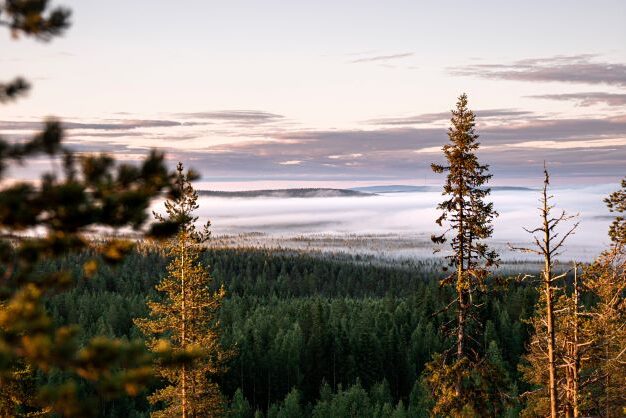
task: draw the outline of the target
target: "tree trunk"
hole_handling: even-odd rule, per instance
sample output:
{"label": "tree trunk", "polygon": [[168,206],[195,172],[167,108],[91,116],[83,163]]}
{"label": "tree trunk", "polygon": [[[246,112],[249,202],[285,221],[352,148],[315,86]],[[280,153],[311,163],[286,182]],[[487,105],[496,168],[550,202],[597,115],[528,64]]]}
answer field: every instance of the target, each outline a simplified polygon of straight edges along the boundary
{"label": "tree trunk", "polygon": [[[552,302],[552,292],[550,280],[546,279],[546,289],[545,289],[547,301],[546,312],[548,339],[548,355],[549,377],[550,406],[551,414],[551,418],[556,418],[557,416],[558,405],[555,358],[555,341],[554,320],[554,316]],[[546,278],[551,277],[546,273]]]}
{"label": "tree trunk", "polygon": [[[181,347],[184,351],[186,347],[186,321],[185,290],[185,256],[184,239],[181,239],[181,301],[182,305],[181,310]],[[182,409],[182,418],[187,418],[187,412],[186,373],[186,367],[183,363],[182,370],[182,397],[181,401]]]}
{"label": "tree trunk", "polygon": [[[465,298],[465,293],[461,290],[458,295],[459,299],[459,307],[457,317],[457,359],[460,360],[464,357],[464,352],[465,334],[464,332],[466,311]],[[459,369],[457,373],[457,379],[455,387],[456,396],[461,398],[462,394],[462,371]]]}
{"label": "tree trunk", "polygon": [[578,418],[579,414],[579,387],[581,360],[580,360],[579,333],[579,296],[578,273],[578,268],[575,264],[574,269],[574,281],[573,300],[574,304],[573,311],[574,309],[573,318],[574,322],[573,339],[573,345],[572,349],[573,353],[572,386],[572,400],[573,414],[574,418]]}
{"label": "tree trunk", "polygon": [[[605,371],[605,412],[605,417],[610,418],[611,414],[611,405],[610,398],[611,400],[610,391],[610,387],[611,383],[610,378],[610,373]],[[609,362],[609,349],[608,342],[605,341],[605,362]]]}
{"label": "tree trunk", "polygon": [[267,410],[269,411],[271,404],[271,399],[270,401],[271,395],[271,372],[269,367],[268,370],[268,377],[267,381],[268,381],[267,385],[268,389],[267,396]]}
{"label": "tree trunk", "polygon": [[[458,301],[457,324],[457,361],[460,361],[464,358],[465,352],[464,346],[465,342],[465,323],[466,315],[465,286],[465,247],[464,211],[463,198],[461,197],[459,204],[459,230],[458,228],[459,243],[457,269],[457,293]],[[462,373],[460,369],[457,372],[455,387],[455,393],[458,398],[462,398]]]}
{"label": "tree trunk", "polygon": [[546,318],[548,338],[548,356],[549,378],[550,410],[551,418],[557,418],[558,402],[555,356],[555,338],[552,285],[552,265],[550,244],[552,239],[550,231],[550,227],[548,219],[549,213],[547,190],[547,183],[543,191],[543,225],[545,251],[544,278],[546,305]]}

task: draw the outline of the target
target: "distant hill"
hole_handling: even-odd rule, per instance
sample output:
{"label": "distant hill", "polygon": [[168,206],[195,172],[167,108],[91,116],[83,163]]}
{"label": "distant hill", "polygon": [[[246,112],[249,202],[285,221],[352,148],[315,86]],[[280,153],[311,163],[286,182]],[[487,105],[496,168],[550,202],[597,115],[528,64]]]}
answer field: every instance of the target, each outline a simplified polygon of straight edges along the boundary
{"label": "distant hill", "polygon": [[349,190],[366,193],[399,193],[422,192],[430,192],[442,190],[439,187],[429,186],[396,185],[382,185],[380,186],[371,186],[357,187],[349,189]]}
{"label": "distant hill", "polygon": [[[434,186],[388,185],[374,186],[359,187],[347,189],[321,188],[304,188],[282,189],[251,190],[235,191],[198,190],[198,195],[203,196],[234,198],[253,198],[262,197],[285,198],[314,198],[337,197],[359,197],[372,196],[378,194],[403,193],[434,192],[440,192],[442,188]],[[533,189],[523,187],[507,186],[493,186],[492,191],[532,191]]]}
{"label": "distant hill", "polygon": [[198,195],[203,196],[235,198],[248,198],[263,197],[286,198],[309,198],[332,197],[361,197],[370,196],[373,194],[355,190],[324,188],[299,188],[295,189],[277,189],[259,190],[237,191],[224,191],[202,190],[198,190]]}
{"label": "distant hill", "polygon": [[534,191],[539,190],[533,188],[514,186],[491,186],[491,190],[494,191]]}
{"label": "distant hill", "polygon": [[[388,193],[404,193],[427,192],[440,192],[442,187],[434,186],[423,186],[401,185],[382,185],[380,186],[373,186],[357,187],[349,189],[349,190],[367,193],[381,194]],[[492,186],[491,191],[531,191],[536,190],[531,188],[514,186]]]}

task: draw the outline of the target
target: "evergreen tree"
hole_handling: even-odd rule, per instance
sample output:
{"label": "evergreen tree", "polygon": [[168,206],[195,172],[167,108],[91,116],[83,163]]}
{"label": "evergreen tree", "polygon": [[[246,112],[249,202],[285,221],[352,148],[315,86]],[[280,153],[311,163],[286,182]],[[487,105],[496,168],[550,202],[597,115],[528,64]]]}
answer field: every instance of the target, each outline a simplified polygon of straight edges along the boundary
{"label": "evergreen tree", "polygon": [[300,394],[298,390],[294,388],[288,393],[283,402],[277,414],[277,418],[293,418],[304,417],[304,412],[300,404]]}
{"label": "evergreen tree", "polygon": [[588,378],[590,382],[584,391],[589,394],[584,406],[591,408],[590,413],[605,417],[617,417],[624,414],[626,410],[626,334],[626,258],[623,246],[617,245],[604,253],[590,266],[585,271],[585,285],[593,294],[596,302],[590,310],[590,317],[588,323],[590,337],[594,343],[588,350],[587,356],[590,363],[589,368],[591,372]]}
{"label": "evergreen tree", "polygon": [[235,418],[248,418],[252,417],[253,413],[252,409],[249,403],[245,398],[241,390],[242,389],[237,389],[233,397],[232,401],[230,405],[229,412],[228,416]]}
{"label": "evergreen tree", "polygon": [[197,231],[195,224],[197,218],[193,214],[198,207],[197,201],[198,195],[191,185],[194,173],[183,173],[183,164],[179,163],[177,169],[177,193],[174,199],[165,202],[167,217],[155,213],[157,220],[174,222],[180,225],[178,234],[167,242],[166,249],[171,261],[167,267],[168,275],[155,287],[162,295],[162,299],[149,301],[150,319],[135,319],[135,323],[150,339],[148,343],[151,350],[158,350],[162,343],[161,338],[167,338],[174,349],[184,351],[195,350],[201,353],[191,364],[157,366],[157,371],[169,384],[148,397],[152,404],[165,404],[164,408],[154,413],[153,417],[170,417],[179,415],[185,418],[215,416],[223,412],[222,399],[219,388],[213,378],[222,372],[226,354],[220,345],[216,315],[225,295],[224,287],[213,293],[209,288],[210,278],[207,269],[199,261],[200,245],[209,238],[208,222],[202,231]]}
{"label": "evergreen tree", "polygon": [[[456,110],[452,111],[451,126],[448,131],[449,144],[444,145],[443,152],[447,161],[446,165],[432,164],[433,172],[447,174],[442,194],[448,197],[436,207],[443,212],[436,222],[441,227],[445,221],[454,233],[450,243],[453,254],[447,257],[450,266],[455,270],[441,281],[442,285],[451,286],[455,289],[456,299],[448,306],[456,308],[456,317],[454,331],[457,346],[451,352],[436,358],[436,363],[427,368],[433,378],[427,380],[438,394],[436,409],[448,414],[458,413],[467,403],[471,404],[475,396],[464,393],[469,382],[472,368],[480,361],[470,343],[475,337],[468,335],[469,324],[474,315],[473,308],[476,293],[485,289],[485,280],[489,273],[489,268],[498,262],[497,254],[486,245],[483,240],[491,236],[493,229],[491,223],[497,213],[493,208],[493,204],[485,201],[491,190],[485,186],[491,177],[488,171],[488,166],[479,163],[476,153],[479,147],[478,136],[475,130],[475,115],[467,106],[467,96],[463,93],[458,100]],[[442,244],[447,240],[444,234],[432,237],[433,243]]]}
{"label": "evergreen tree", "polygon": [[[585,285],[594,296],[595,302],[590,311],[589,319],[586,323],[589,327],[588,333],[593,342],[588,354],[591,364],[590,384],[586,391],[589,395],[586,400],[588,405],[595,408],[590,412],[605,417],[618,417],[626,411],[626,333],[626,253],[626,222],[622,216],[618,216],[612,224],[608,234],[614,244],[584,271]],[[611,194],[605,201],[611,212],[626,213],[626,178],[621,183],[621,189]]]}

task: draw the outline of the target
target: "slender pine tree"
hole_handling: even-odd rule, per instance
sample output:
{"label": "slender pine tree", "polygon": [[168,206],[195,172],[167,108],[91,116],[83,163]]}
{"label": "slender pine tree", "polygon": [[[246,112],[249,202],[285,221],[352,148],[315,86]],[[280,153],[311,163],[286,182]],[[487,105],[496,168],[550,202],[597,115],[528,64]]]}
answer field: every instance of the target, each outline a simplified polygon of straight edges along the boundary
{"label": "slender pine tree", "polygon": [[214,378],[222,372],[227,353],[220,345],[218,330],[217,312],[225,295],[223,286],[214,293],[208,288],[211,280],[206,267],[199,262],[201,244],[209,238],[208,222],[202,232],[196,229],[195,224],[198,218],[192,214],[198,208],[197,195],[190,182],[194,177],[193,173],[183,174],[183,164],[179,163],[177,169],[177,180],[178,192],[174,199],[165,202],[167,217],[155,213],[156,218],[162,222],[171,221],[181,225],[177,236],[167,243],[166,250],[171,259],[167,269],[169,274],[155,287],[162,295],[161,299],[149,301],[150,319],[135,319],[135,324],[150,338],[148,345],[153,350],[159,349],[163,338],[169,340],[174,350],[198,352],[198,356],[189,364],[157,366],[157,372],[169,384],[150,396],[149,402],[166,406],[153,414],[152,417],[167,417],[180,416],[184,418],[210,417],[220,415],[223,411],[223,400]]}

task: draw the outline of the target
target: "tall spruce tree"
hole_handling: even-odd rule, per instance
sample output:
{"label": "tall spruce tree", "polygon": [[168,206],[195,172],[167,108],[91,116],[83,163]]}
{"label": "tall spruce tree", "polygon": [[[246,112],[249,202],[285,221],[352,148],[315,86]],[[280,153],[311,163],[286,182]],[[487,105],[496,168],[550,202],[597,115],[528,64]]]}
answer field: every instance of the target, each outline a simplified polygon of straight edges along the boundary
{"label": "tall spruce tree", "polygon": [[438,394],[435,409],[438,413],[453,414],[459,413],[464,408],[471,408],[472,396],[466,389],[473,366],[479,362],[478,354],[471,346],[472,336],[468,335],[468,326],[473,318],[473,308],[476,292],[485,290],[485,280],[488,276],[490,267],[497,263],[498,257],[495,251],[489,249],[484,240],[493,234],[492,221],[497,215],[492,203],[484,201],[491,191],[486,185],[492,176],[488,172],[488,166],[479,162],[475,152],[479,149],[478,135],[475,130],[475,115],[468,107],[467,94],[462,94],[457,101],[456,110],[452,111],[451,126],[448,131],[449,143],[442,147],[447,163],[446,165],[432,164],[432,168],[435,173],[447,173],[442,195],[448,197],[436,207],[443,212],[436,222],[441,226],[445,223],[450,227],[444,234],[432,237],[433,243],[442,244],[447,241],[446,232],[453,231],[450,243],[452,255],[446,257],[454,271],[442,280],[441,285],[451,286],[455,289],[456,299],[448,306],[456,308],[456,323],[454,329],[456,343],[454,348],[439,359],[446,364],[445,370],[436,365],[428,367],[432,372],[430,382]]}
{"label": "tall spruce tree", "polygon": [[166,244],[166,251],[171,259],[167,269],[169,274],[155,287],[162,295],[161,299],[149,301],[150,319],[135,319],[135,323],[150,339],[148,343],[151,350],[158,350],[161,344],[161,338],[167,338],[175,350],[196,351],[199,355],[189,364],[157,366],[157,372],[169,384],[150,396],[149,401],[154,404],[165,404],[164,408],[152,414],[153,417],[167,417],[180,416],[184,418],[210,417],[220,415],[223,410],[222,396],[214,378],[222,372],[227,353],[220,345],[218,330],[217,312],[225,295],[223,286],[215,292],[210,291],[209,286],[211,280],[206,267],[199,262],[201,244],[209,238],[208,222],[202,231],[197,231],[195,224],[198,218],[193,214],[198,207],[198,195],[191,185],[191,180],[196,177],[193,173],[183,174],[183,164],[179,163],[177,169],[177,194],[174,199],[165,202],[167,217],[155,213],[157,220],[174,222],[180,226],[178,234]]}
{"label": "tall spruce tree", "polygon": [[[42,123],[42,130],[29,138],[12,142],[0,138],[0,414],[4,416],[43,415],[87,417],[95,414],[95,406],[100,400],[122,394],[137,395],[151,380],[153,358],[145,350],[142,344],[100,337],[81,342],[79,327],[55,324],[45,305],[47,296],[66,290],[78,280],[91,277],[101,262],[113,263],[118,261],[133,247],[129,241],[113,240],[98,246],[88,240],[88,235],[94,226],[108,228],[130,227],[141,232],[147,218],[146,212],[151,200],[170,187],[172,178],[165,167],[162,155],[153,152],[138,166],[127,164],[116,165],[114,159],[105,155],[79,157],[63,145],[64,133],[62,124],[55,119]],[[13,38],[25,37],[47,42],[69,28],[70,10],[60,7],[52,8],[48,0],[0,0],[0,27],[8,28]],[[34,158],[46,158],[59,163],[52,165],[61,168],[43,175],[39,183],[25,181],[3,182],[7,169]],[[93,255],[78,269],[63,269],[45,273],[39,267],[48,260],[87,250]],[[0,103],[4,104],[16,100],[29,90],[29,83],[19,76],[10,82],[0,83]],[[158,223],[151,231],[156,234],[175,230],[175,225]],[[41,381],[50,383],[42,388]]]}

